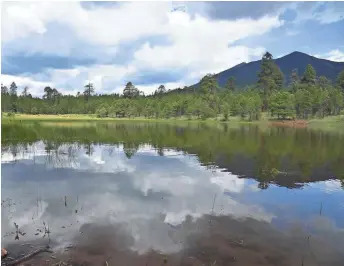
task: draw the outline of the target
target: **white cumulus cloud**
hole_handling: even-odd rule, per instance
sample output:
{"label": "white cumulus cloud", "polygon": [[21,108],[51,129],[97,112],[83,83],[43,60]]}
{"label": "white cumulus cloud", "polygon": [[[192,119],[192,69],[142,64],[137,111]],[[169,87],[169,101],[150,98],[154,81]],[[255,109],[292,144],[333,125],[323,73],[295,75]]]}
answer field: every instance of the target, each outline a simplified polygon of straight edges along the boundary
{"label": "white cumulus cloud", "polygon": [[[69,56],[86,54],[90,52],[101,55],[102,59],[114,57],[119,54],[118,47],[124,43],[138,42],[138,46],[132,51],[132,60],[123,64],[112,64],[96,63],[90,66],[76,66],[70,69],[59,70],[48,68],[37,74],[33,75],[28,73],[17,76],[5,75],[4,83],[14,80],[20,85],[31,85],[34,95],[41,95],[45,84],[49,84],[63,92],[75,93],[82,90],[86,80],[94,82],[97,92],[117,92],[122,89],[127,77],[134,76],[148,69],[164,71],[185,69],[186,73],[183,82],[176,80],[167,85],[189,85],[197,81],[205,74],[219,72],[244,61],[249,61],[258,57],[265,51],[265,47],[252,47],[240,46],[233,44],[239,40],[247,37],[264,34],[284,23],[276,16],[267,16],[256,19],[249,18],[233,20],[212,20],[199,12],[193,15],[186,12],[171,12],[173,5],[169,2],[151,2],[147,3],[131,2],[120,3],[115,5],[85,8],[78,2],[8,2],[3,4],[2,15],[2,43],[6,45],[13,44],[12,52],[27,54],[52,54],[55,50],[57,55],[65,54]],[[55,32],[59,40],[42,39],[43,43],[33,44],[22,40],[34,40],[42,36],[54,36],[53,32],[62,29],[68,29],[63,43],[61,39],[61,32]],[[135,84],[146,93],[154,91],[158,84],[145,85]],[[167,44],[157,44],[153,42],[154,37],[160,37],[166,40]],[[15,44],[16,40],[20,41],[20,45]],[[72,33],[73,37],[67,36]]]}
{"label": "white cumulus cloud", "polygon": [[315,55],[315,57],[317,57],[333,61],[342,62],[344,62],[344,52],[337,49],[335,50],[331,50],[330,52],[318,55]]}

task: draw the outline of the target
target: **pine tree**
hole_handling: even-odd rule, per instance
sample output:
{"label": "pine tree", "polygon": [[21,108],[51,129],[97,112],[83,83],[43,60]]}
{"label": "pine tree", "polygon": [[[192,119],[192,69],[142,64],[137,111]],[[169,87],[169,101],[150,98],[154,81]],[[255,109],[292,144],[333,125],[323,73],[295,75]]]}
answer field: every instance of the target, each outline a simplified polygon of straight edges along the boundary
{"label": "pine tree", "polygon": [[51,87],[48,86],[44,88],[44,92],[43,99],[50,101],[52,99],[52,95],[53,91]]}
{"label": "pine tree", "polygon": [[298,85],[300,81],[300,79],[298,75],[298,71],[297,69],[293,69],[291,74],[290,79],[289,86],[291,91],[294,93],[297,91]]}
{"label": "pine tree", "polygon": [[312,65],[310,64],[308,64],[305,71],[301,82],[304,84],[312,85],[316,84],[316,72]]}
{"label": "pine tree", "polygon": [[1,86],[1,93],[4,94],[8,94],[9,93],[8,90],[7,86],[4,86],[2,83]]}
{"label": "pine tree", "polygon": [[319,77],[317,82],[320,87],[323,88],[327,88],[331,86],[331,80],[329,79],[324,76],[321,76]]}
{"label": "pine tree", "polygon": [[160,85],[157,90],[156,92],[157,94],[161,94],[166,93],[166,89],[164,85]]}
{"label": "pine tree", "polygon": [[28,88],[29,87],[25,86],[22,92],[22,96],[25,97],[27,97],[29,93],[28,92]]}
{"label": "pine tree", "polygon": [[338,75],[336,82],[337,84],[342,90],[344,93],[344,70],[342,70]]}
{"label": "pine tree", "polygon": [[10,86],[9,92],[10,96],[11,106],[11,111],[13,112],[17,112],[17,86],[15,82],[12,82]]}
{"label": "pine tree", "polygon": [[218,87],[217,81],[215,77],[216,76],[212,74],[208,74],[202,78],[200,82],[200,89],[201,93],[207,95],[205,94],[214,93],[217,91]]}
{"label": "pine tree", "polygon": [[11,96],[17,96],[17,87],[15,82],[12,82],[10,86],[10,91],[9,91]]}
{"label": "pine tree", "polygon": [[94,92],[94,88],[92,83],[89,83],[84,86],[85,90],[84,89],[84,94],[86,101],[88,101],[90,97]]}
{"label": "pine tree", "polygon": [[258,85],[263,95],[263,110],[267,110],[268,106],[268,98],[272,91],[282,89],[283,83],[283,78],[284,80],[283,74],[279,68],[274,62],[273,60],[273,56],[268,52],[267,52],[263,55],[260,72],[258,74]]}
{"label": "pine tree", "polygon": [[131,83],[133,82],[128,82],[125,87],[123,91],[123,96],[129,98],[133,98],[139,96],[140,94],[139,90]]}
{"label": "pine tree", "polygon": [[226,89],[229,91],[235,91],[235,77],[231,76],[228,80],[226,85]]}

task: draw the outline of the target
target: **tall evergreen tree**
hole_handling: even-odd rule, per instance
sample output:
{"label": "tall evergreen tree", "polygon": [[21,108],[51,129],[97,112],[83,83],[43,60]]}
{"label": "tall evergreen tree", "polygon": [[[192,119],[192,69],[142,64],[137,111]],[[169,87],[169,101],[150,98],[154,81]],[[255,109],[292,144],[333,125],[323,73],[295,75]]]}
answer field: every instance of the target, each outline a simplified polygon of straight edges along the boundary
{"label": "tall evergreen tree", "polygon": [[28,92],[28,88],[26,85],[23,90],[21,95],[24,97],[27,97],[29,93]]}
{"label": "tall evergreen tree", "polygon": [[300,81],[298,74],[298,70],[297,69],[293,69],[290,77],[289,85],[290,91],[294,92],[295,93],[298,87],[298,85]]}
{"label": "tall evergreen tree", "polygon": [[321,76],[319,77],[317,82],[320,87],[323,88],[327,88],[331,86],[332,85],[331,82],[332,84],[331,80],[330,80],[324,76]]}
{"label": "tall evergreen tree", "polygon": [[157,90],[156,92],[157,94],[161,94],[166,93],[166,89],[164,85],[160,85]]}
{"label": "tall evergreen tree", "polygon": [[267,110],[268,106],[268,98],[272,91],[282,89],[283,83],[283,78],[284,80],[283,74],[279,68],[275,63],[273,60],[273,56],[268,52],[266,52],[263,56],[260,71],[258,74],[258,85],[263,95],[263,110]]}
{"label": "tall evergreen tree", "polygon": [[2,84],[1,85],[1,108],[2,112],[6,111],[10,111],[11,107],[10,97],[9,95],[9,91],[7,87]]}
{"label": "tall evergreen tree", "polygon": [[139,90],[131,83],[133,82],[128,82],[125,87],[123,91],[123,96],[127,98],[133,98],[139,96],[140,94]]}
{"label": "tall evergreen tree", "polygon": [[217,89],[218,91],[218,86],[217,81],[215,77],[215,75],[211,74],[207,74],[201,79],[200,84],[200,92],[203,94],[216,93]]}
{"label": "tall evergreen tree", "polygon": [[263,58],[265,58],[267,60],[273,60],[273,58],[272,54],[267,51],[263,56]]}
{"label": "tall evergreen tree", "polygon": [[12,82],[10,86],[9,92],[10,96],[11,104],[11,110],[12,112],[16,112],[17,110],[17,86],[15,82]]}
{"label": "tall evergreen tree", "polygon": [[231,76],[228,80],[226,85],[226,89],[229,91],[235,91],[235,77]]}
{"label": "tall evergreen tree", "polygon": [[94,87],[92,83],[89,83],[84,86],[85,90],[84,91],[84,95],[87,102],[91,96],[94,92],[94,90],[95,92]]}
{"label": "tall evergreen tree", "polygon": [[305,71],[301,81],[304,84],[312,85],[316,84],[316,72],[312,65],[310,64],[308,64]]}
{"label": "tall evergreen tree", "polygon": [[10,88],[9,92],[11,96],[17,96],[17,86],[15,82],[12,82],[10,86]]}
{"label": "tall evergreen tree", "polygon": [[53,91],[51,87],[48,86],[44,88],[44,92],[43,99],[48,100],[48,101],[52,100]]}
{"label": "tall evergreen tree", "polygon": [[336,82],[336,83],[342,90],[344,93],[344,70],[342,70],[338,75]]}
{"label": "tall evergreen tree", "polygon": [[7,86],[4,86],[2,83],[1,85],[1,93],[4,94],[8,94],[9,92]]}

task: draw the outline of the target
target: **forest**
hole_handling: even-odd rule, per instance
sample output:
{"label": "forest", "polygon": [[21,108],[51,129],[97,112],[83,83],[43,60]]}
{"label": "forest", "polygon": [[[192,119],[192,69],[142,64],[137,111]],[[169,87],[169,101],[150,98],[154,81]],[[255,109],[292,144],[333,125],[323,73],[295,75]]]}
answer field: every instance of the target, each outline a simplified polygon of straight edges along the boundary
{"label": "forest", "polygon": [[160,85],[152,95],[145,95],[132,82],[128,82],[125,86],[122,94],[97,94],[92,83],[86,84],[83,91],[73,95],[64,95],[54,88],[44,87],[44,94],[42,98],[34,97],[30,94],[30,88],[26,87],[19,94],[16,83],[12,82],[9,87],[1,85],[1,110],[11,116],[17,113],[32,114],[95,114],[99,117],[122,117],[127,118],[140,117],[160,119],[183,117],[187,119],[196,119],[219,118],[225,121],[229,120],[231,116],[237,116],[250,121],[260,119],[262,112],[267,112],[273,117],[279,119],[307,119],[317,117],[322,118],[341,114],[344,106],[344,70],[340,72],[336,80],[332,81],[323,76],[317,76],[316,71],[312,65],[308,65],[303,74],[299,76],[296,68],[285,81],[283,73],[275,63],[272,55],[268,51],[263,55],[260,69],[257,74],[258,82],[243,89],[236,86],[234,77],[230,77],[225,87],[221,87],[217,84],[216,75],[208,74],[201,79],[198,87],[192,86],[167,91],[164,85]]}

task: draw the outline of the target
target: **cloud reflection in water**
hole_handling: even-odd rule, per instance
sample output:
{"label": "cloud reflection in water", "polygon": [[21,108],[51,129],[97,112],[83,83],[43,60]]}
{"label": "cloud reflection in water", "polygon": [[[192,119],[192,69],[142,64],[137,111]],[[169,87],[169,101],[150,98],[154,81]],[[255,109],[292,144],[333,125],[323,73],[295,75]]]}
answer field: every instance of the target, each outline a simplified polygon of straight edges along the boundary
{"label": "cloud reflection in water", "polygon": [[[84,147],[62,145],[57,151],[46,152],[43,141],[28,147],[27,152],[18,152],[15,159],[8,150],[2,153],[2,198],[10,197],[18,203],[11,215],[2,209],[2,232],[13,231],[13,221],[17,222],[22,230],[26,232],[25,241],[37,238],[37,228],[41,227],[43,221],[48,223],[52,233],[51,237],[61,244],[69,243],[84,223],[103,223],[124,224],[126,231],[135,239],[132,248],[143,252],[150,248],[168,252],[180,250],[182,239],[186,238],[186,232],[171,238],[171,230],[181,225],[188,217],[194,220],[212,212],[216,215],[231,215],[238,218],[249,217],[270,222],[274,216],[257,205],[240,203],[224,192],[241,193],[248,185],[245,180],[227,172],[221,172],[220,169],[208,170],[198,162],[197,157],[170,150],[163,150],[164,156],[159,156],[155,149],[147,145],[137,150],[135,155],[128,159],[122,145],[115,147],[103,145],[93,146],[89,155],[84,152],[88,149]],[[12,242],[12,237],[4,237],[3,242]],[[67,207],[63,204],[65,195]],[[214,196],[216,201],[212,211]]]}

